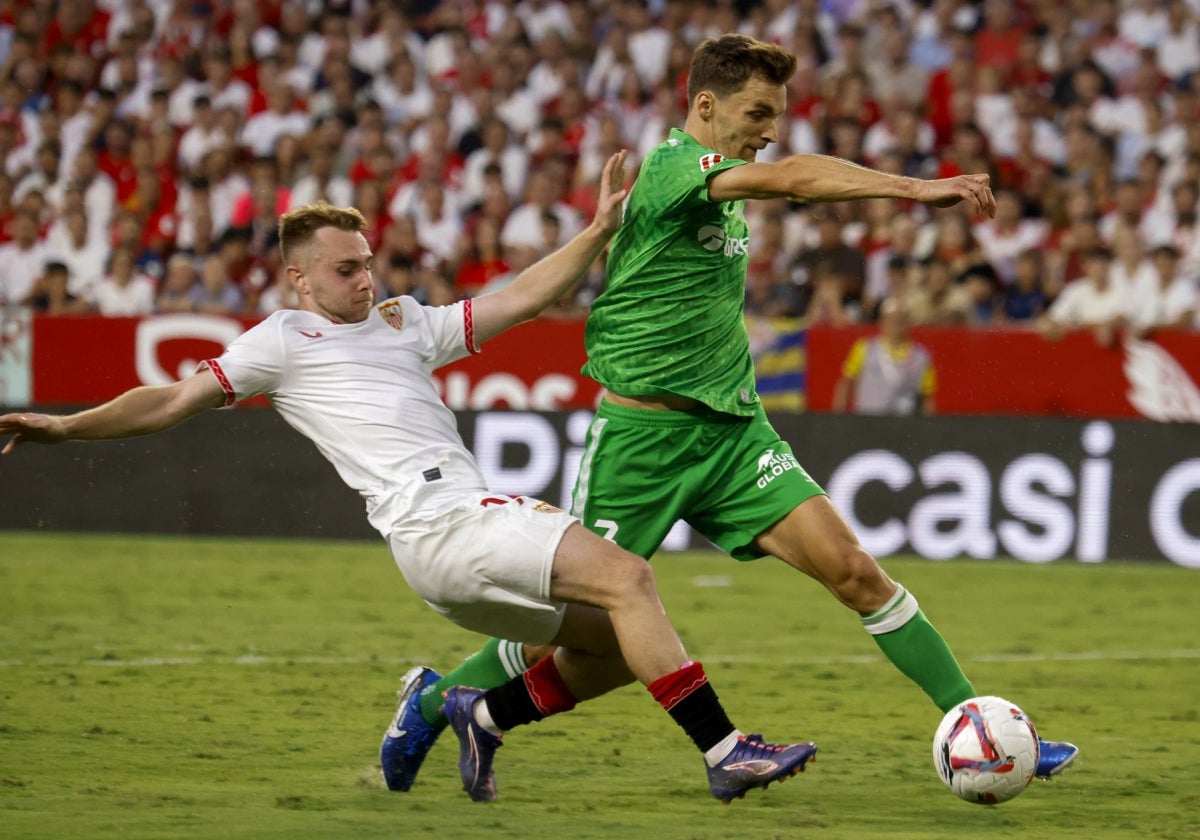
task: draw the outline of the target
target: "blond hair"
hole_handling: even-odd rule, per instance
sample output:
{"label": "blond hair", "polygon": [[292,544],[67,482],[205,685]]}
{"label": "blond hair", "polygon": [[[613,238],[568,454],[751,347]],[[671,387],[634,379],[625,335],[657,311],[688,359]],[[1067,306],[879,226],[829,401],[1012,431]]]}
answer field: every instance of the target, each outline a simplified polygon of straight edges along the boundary
{"label": "blond hair", "polygon": [[297,249],[311,242],[317,230],[327,227],[333,227],[343,231],[360,232],[366,229],[367,223],[360,211],[353,207],[339,208],[323,201],[301,206],[282,215],[278,223],[278,231],[281,255],[285,264],[290,264]]}

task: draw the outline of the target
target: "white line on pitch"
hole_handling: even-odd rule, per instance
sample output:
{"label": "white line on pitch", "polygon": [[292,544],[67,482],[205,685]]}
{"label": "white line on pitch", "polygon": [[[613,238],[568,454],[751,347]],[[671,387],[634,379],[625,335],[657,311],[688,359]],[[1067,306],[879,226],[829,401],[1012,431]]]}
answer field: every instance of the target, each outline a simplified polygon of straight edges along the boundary
{"label": "white line on pitch", "polygon": [[[12,659],[0,660],[0,667],[69,667],[90,666],[113,667],[209,666],[304,665],[344,665],[365,664],[406,665],[415,662],[414,658],[274,656],[252,654],[233,657],[153,657],[122,659],[112,658],[78,660],[56,659],[38,659],[30,660]],[[993,663],[1016,662],[1129,661],[1200,660],[1200,649],[1169,649],[1140,651],[1086,651],[1074,652],[977,654],[964,657],[968,661]],[[753,663],[797,666],[814,665],[854,665],[879,663],[884,661],[882,656],[873,654],[823,657],[764,658],[753,656],[706,656],[705,661],[716,663]]]}

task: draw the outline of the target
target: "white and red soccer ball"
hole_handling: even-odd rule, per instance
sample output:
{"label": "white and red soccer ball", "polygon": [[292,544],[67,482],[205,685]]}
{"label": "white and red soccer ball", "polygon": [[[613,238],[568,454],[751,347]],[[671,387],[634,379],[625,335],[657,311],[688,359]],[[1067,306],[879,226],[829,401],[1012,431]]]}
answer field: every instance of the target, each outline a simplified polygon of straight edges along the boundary
{"label": "white and red soccer ball", "polygon": [[933,759],[940,778],[952,792],[966,801],[982,804],[998,804],[1014,798],[1026,788],[1034,775],[1039,757],[1039,741],[1034,725],[1019,707],[1007,700],[992,696],[980,696],[959,703],[945,714],[933,739]]}

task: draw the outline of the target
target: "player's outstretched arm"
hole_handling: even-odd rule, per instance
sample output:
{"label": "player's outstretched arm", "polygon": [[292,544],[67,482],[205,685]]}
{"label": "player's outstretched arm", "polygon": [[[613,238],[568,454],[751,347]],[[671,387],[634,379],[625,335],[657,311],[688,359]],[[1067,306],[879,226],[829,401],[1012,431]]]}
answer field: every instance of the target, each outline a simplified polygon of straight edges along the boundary
{"label": "player's outstretched arm", "polygon": [[71,415],[61,416],[31,413],[13,413],[0,416],[0,436],[12,435],[0,454],[9,454],[19,443],[30,442],[52,444],[70,440],[89,440],[122,438],[153,433],[170,427],[204,410],[221,406],[225,401],[225,395],[215,375],[207,368],[181,381],[164,386],[146,386],[135,388],[100,406]]}
{"label": "player's outstretched arm", "polygon": [[872,198],[897,198],[917,201],[939,207],[946,207],[965,201],[973,213],[994,217],[995,203],[987,174],[960,175],[952,178],[927,180],[881,172],[833,156],[804,154],[791,156],[773,163],[750,163],[722,171],[709,179],[709,198],[715,201],[784,197],[800,202],[828,202]]}
{"label": "player's outstretched arm", "polygon": [[511,284],[496,292],[476,298],[473,302],[473,319],[477,340],[482,342],[519,323],[533,318],[557,300],[581,278],[620,226],[622,211],[621,204],[628,191],[622,188],[626,153],[623,149],[609,158],[602,173],[596,213],[591,224],[560,249],[548,255],[520,273]]}

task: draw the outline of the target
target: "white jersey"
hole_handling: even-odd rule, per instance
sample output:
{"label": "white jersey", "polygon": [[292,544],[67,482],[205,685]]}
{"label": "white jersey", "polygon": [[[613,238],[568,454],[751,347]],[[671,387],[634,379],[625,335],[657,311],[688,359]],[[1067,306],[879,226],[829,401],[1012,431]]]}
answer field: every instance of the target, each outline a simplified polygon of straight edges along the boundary
{"label": "white jersey", "polygon": [[227,396],[227,404],[256,395],[267,395],[285,421],[314,442],[347,484],[364,496],[369,521],[386,539],[400,521],[430,518],[457,504],[464,494],[486,492],[484,478],[457,431],[455,417],[438,396],[430,372],[478,350],[474,342],[470,299],[443,307],[426,307],[406,295],[377,303],[363,323],[333,324],[317,313],[298,310],[277,311],[233,341],[220,357],[201,363],[214,371]]}

